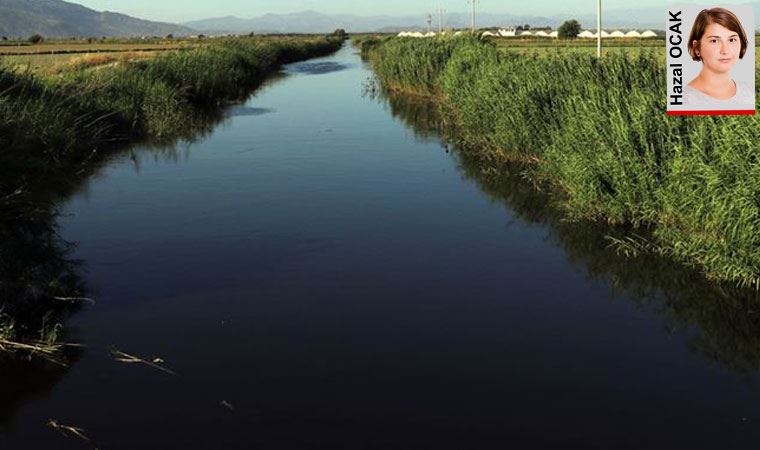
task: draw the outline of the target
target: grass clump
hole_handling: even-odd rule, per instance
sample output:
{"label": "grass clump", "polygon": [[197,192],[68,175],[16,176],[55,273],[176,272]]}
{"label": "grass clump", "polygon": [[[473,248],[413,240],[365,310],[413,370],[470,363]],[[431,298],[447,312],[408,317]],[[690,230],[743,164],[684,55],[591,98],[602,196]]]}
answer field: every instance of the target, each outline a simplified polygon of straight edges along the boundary
{"label": "grass clump", "polygon": [[388,88],[443,98],[459,128],[457,138],[496,168],[505,163],[518,162],[526,165],[532,182],[554,192],[554,202],[561,210],[566,220],[593,221],[650,228],[651,241],[641,246],[671,256],[700,269],[710,279],[760,288],[760,169],[755,142],[760,142],[760,119],[745,117],[668,117],[665,113],[665,67],[661,56],[650,49],[611,53],[601,60],[582,53],[563,54],[558,52],[527,55],[500,51],[494,44],[469,38],[449,39],[389,39],[376,44],[365,52],[372,60],[376,75]]}
{"label": "grass clump", "polygon": [[373,63],[376,72],[381,78],[384,85],[390,89],[419,94],[433,94],[437,92],[439,87],[438,79],[455,49],[459,47],[460,39],[389,39],[379,45],[372,41],[365,41],[365,51],[371,48],[374,50]]}

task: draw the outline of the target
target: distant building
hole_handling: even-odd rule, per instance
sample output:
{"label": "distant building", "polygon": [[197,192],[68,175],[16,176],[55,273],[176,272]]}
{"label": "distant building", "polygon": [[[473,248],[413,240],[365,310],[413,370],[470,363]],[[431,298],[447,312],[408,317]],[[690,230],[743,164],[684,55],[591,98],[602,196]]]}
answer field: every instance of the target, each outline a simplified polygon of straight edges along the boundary
{"label": "distant building", "polygon": [[[602,30],[601,37],[605,39],[610,38],[646,38],[657,37],[656,33],[650,30],[640,33],[635,30],[624,32],[620,30],[616,30],[609,32]],[[581,38],[597,38],[598,36],[596,32],[592,32],[588,30],[584,30],[576,37]]]}

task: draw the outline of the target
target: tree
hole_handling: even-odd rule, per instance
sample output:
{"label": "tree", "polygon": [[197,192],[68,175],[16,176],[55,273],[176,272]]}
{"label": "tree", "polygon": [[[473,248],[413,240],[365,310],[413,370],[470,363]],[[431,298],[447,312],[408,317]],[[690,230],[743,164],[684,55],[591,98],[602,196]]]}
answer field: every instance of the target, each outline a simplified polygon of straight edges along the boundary
{"label": "tree", "polygon": [[174,35],[171,33],[166,35],[166,39],[174,39]]}
{"label": "tree", "polygon": [[8,41],[8,38],[6,36],[2,36],[2,41]]}
{"label": "tree", "polygon": [[575,19],[566,21],[559,27],[558,32],[558,37],[566,39],[573,39],[577,37],[581,30],[581,26],[579,22]]}
{"label": "tree", "polygon": [[33,44],[38,44],[44,41],[44,37],[42,35],[38,34],[34,34],[28,38],[28,41]]}
{"label": "tree", "polygon": [[345,30],[341,28],[337,29],[333,32],[334,37],[335,36],[344,39],[346,38],[347,34]]}

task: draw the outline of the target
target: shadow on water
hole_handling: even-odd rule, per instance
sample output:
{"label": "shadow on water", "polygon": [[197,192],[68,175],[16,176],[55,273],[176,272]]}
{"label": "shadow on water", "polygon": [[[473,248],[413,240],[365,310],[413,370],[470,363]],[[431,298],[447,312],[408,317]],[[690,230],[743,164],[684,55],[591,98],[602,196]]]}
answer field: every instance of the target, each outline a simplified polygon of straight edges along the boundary
{"label": "shadow on water", "polygon": [[[59,326],[67,315],[77,311],[81,306],[75,299],[86,296],[86,291],[80,271],[81,264],[68,256],[72,246],[58,236],[55,223],[57,217],[52,206],[6,201],[0,210],[0,326],[3,330],[1,338],[10,340],[51,342],[57,340],[67,341],[70,336]],[[69,366],[77,361],[81,356],[83,348],[67,348],[54,362],[35,357],[27,351],[12,353],[0,352],[0,385],[7,387],[0,390],[0,429],[9,423],[16,409],[28,399],[48,392],[65,374]]]}
{"label": "shadow on water", "polygon": [[427,100],[383,92],[372,81],[365,88],[366,94],[384,103],[394,117],[409,127],[419,140],[438,139],[456,159],[460,172],[474,183],[495,202],[502,204],[518,220],[545,227],[548,239],[562,248],[568,261],[590,279],[600,279],[610,284],[614,292],[630,298],[637,308],[652,311],[662,318],[668,330],[685,333],[687,345],[707,360],[747,378],[753,378],[760,370],[760,293],[712,283],[696,271],[675,262],[650,253],[623,256],[610,247],[611,238],[622,239],[634,232],[644,234],[641,230],[621,229],[599,224],[573,223],[563,220],[558,210],[552,207],[551,197],[535,188],[526,178],[521,167],[494,167],[477,158],[476,153],[454,143],[452,127],[447,124],[447,114],[442,107]]}
{"label": "shadow on water", "polygon": [[240,105],[241,106],[234,106],[228,109],[226,113],[226,117],[253,116],[258,116],[263,115],[270,114],[275,112],[275,110],[266,108],[257,108]]}
{"label": "shadow on water", "polygon": [[[84,282],[83,269],[84,262],[73,259],[70,255],[76,244],[65,240],[58,233],[59,208],[72,196],[87,190],[90,181],[117,159],[129,159],[135,171],[139,173],[144,159],[181,162],[185,157],[183,148],[204,138],[222,123],[234,116],[266,114],[271,111],[239,104],[222,109],[200,111],[192,125],[180,135],[157,141],[114,144],[100,148],[85,159],[69,160],[30,158],[27,149],[4,149],[0,154],[0,384],[14,388],[0,390],[0,430],[9,425],[17,409],[29,400],[51,391],[86,351],[83,347],[66,347],[51,360],[41,357],[34,351],[16,350],[2,342],[38,343],[77,342],[72,332],[62,325],[68,316],[86,307],[90,301],[95,301]],[[263,88],[287,77],[285,73],[275,73],[257,89]]]}
{"label": "shadow on water", "polygon": [[313,75],[318,75],[341,71],[349,69],[351,66],[347,64],[343,64],[335,61],[326,61],[324,62],[307,62],[297,63],[289,66],[287,70],[289,73],[293,73]]}
{"label": "shadow on water", "polygon": [[[0,433],[11,426],[17,410],[31,399],[45,396],[53,391],[54,387],[64,378],[68,371],[68,366],[64,366],[40,359],[23,360],[6,355],[0,355],[0,383],[4,386],[13,386],[9,389],[5,388],[0,391]],[[69,366],[80,359],[85,351],[81,348],[75,348],[67,351],[66,359]]]}

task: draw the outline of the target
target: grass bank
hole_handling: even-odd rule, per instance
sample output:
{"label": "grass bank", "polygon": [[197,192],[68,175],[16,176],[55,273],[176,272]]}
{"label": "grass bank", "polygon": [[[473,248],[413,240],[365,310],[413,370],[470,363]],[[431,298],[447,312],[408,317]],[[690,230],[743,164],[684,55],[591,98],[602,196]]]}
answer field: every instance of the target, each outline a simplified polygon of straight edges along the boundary
{"label": "grass bank", "polygon": [[46,166],[68,158],[88,157],[92,151],[107,142],[132,140],[141,138],[168,139],[184,136],[204,112],[246,95],[282,64],[328,54],[338,49],[343,42],[338,39],[321,37],[317,38],[239,38],[220,40],[203,47],[163,53],[151,58],[141,58],[104,65],[78,64],[57,74],[47,76],[0,67],[0,147],[5,155],[11,151],[31,163],[37,159]]}
{"label": "grass bank", "polygon": [[63,196],[67,186],[75,184],[105,160],[118,143],[144,139],[170,142],[178,138],[190,138],[220,112],[221,106],[244,97],[282,64],[329,54],[339,49],[344,40],[328,37],[269,37],[217,40],[205,47],[162,53],[148,59],[120,60],[106,64],[76,64],[54,75],[44,75],[0,67],[0,243],[0,350],[21,350],[40,353],[57,350],[60,316],[85,301],[86,290],[78,273],[78,264],[69,258],[69,245],[57,235],[53,195]]}
{"label": "grass bank", "polygon": [[200,48],[162,53],[151,58],[117,61],[110,64],[75,64],[55,75],[42,75],[0,67],[0,181],[0,200],[20,187],[8,182],[21,172],[29,180],[90,159],[111,143],[141,139],[170,140],[190,135],[196,124],[202,123],[207,115],[222,105],[245,96],[282,64],[328,54],[338,49],[343,40],[325,37],[311,38],[239,38],[220,40]]}
{"label": "grass bank", "polygon": [[468,150],[450,142],[449,137],[456,130],[448,128],[445,109],[434,99],[378,90],[366,92],[383,102],[395,119],[405,124],[415,136],[426,141],[437,138],[453,151],[458,171],[465,179],[476,184],[494,205],[503,205],[512,217],[532,226],[541,226],[546,240],[561,248],[568,263],[590,280],[596,280],[607,285],[639,311],[646,310],[672,333],[683,333],[688,349],[702,354],[705,359],[739,374],[750,376],[760,370],[760,315],[755,313],[760,297],[760,291],[712,282],[696,271],[651,252],[640,252],[636,255],[619,254],[608,249],[610,239],[625,239],[630,232],[626,227],[612,226],[605,223],[585,223],[581,226],[568,220],[562,211],[552,206],[551,192],[537,190],[525,181],[523,168],[519,165],[506,165],[494,170],[492,165],[483,163],[482,156],[475,150]]}
{"label": "grass bank", "polygon": [[760,288],[760,164],[756,142],[760,142],[760,117],[668,117],[665,113],[665,67],[659,51],[644,49],[634,52],[613,52],[600,61],[591,55],[553,53],[526,55],[500,51],[495,44],[471,39],[391,39],[364,41],[362,53],[372,61],[376,75],[387,89],[440,98],[457,126],[457,139],[494,169],[519,161],[536,187],[552,192],[552,198],[566,220],[604,222],[648,229],[647,238],[636,237],[616,241],[620,250],[630,253],[653,250],[696,267],[712,280]]}

